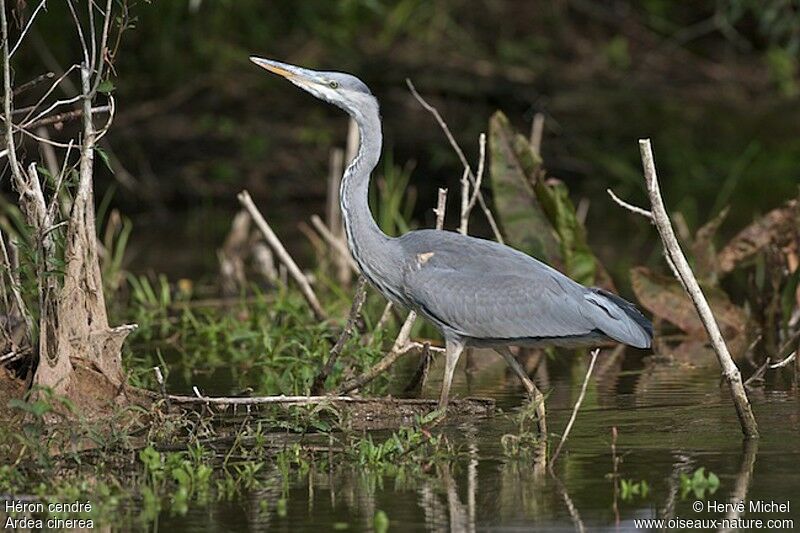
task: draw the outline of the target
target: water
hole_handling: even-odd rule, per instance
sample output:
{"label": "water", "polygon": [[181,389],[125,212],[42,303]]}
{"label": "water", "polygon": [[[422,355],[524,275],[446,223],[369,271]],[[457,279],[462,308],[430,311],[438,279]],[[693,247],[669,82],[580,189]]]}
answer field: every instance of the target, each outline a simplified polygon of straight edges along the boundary
{"label": "water", "polygon": [[[284,505],[277,502],[284,496],[280,474],[274,468],[264,473],[264,488],[248,494],[239,501],[191,506],[186,516],[172,516],[169,511],[160,513],[156,530],[209,531],[279,530],[284,531],[374,531],[374,519],[379,510],[387,514],[391,531],[505,531],[634,530],[634,520],[644,518],[720,519],[726,513],[706,511],[710,502],[790,501],[790,512],[744,513],[743,518],[800,520],[800,478],[799,406],[796,392],[771,376],[765,388],[750,393],[763,437],[757,442],[743,443],[731,402],[715,368],[648,362],[640,353],[630,352],[610,357],[607,350],[601,356],[576,423],[553,474],[531,459],[506,458],[500,441],[503,435],[517,431],[512,415],[522,403],[521,387],[498,358],[483,352],[475,354],[472,374],[459,367],[453,391],[458,395],[488,396],[497,399],[500,413],[489,417],[445,426],[442,431],[466,453],[457,462],[438,466],[421,479],[403,480],[371,475],[354,465],[334,461],[330,468],[314,468],[289,484]],[[548,361],[547,372],[536,372],[538,383],[547,391],[552,450],[567,421],[581,385],[587,360],[565,355]],[[700,466],[719,477],[719,489],[702,497],[681,490],[681,473],[691,476]],[[613,481],[615,456],[618,478],[648,484],[648,494],[624,498]],[[422,394],[434,398],[440,384],[432,378]],[[617,427],[616,451],[612,451],[612,428]],[[691,506],[699,499],[705,511],[695,512]],[[439,376],[441,368],[434,366],[430,376]]]}

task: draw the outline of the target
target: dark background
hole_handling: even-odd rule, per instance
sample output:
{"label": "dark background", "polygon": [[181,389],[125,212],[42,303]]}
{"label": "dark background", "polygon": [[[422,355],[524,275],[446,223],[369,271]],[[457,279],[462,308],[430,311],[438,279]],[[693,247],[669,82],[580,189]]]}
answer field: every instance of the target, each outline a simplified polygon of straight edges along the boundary
{"label": "dark background", "polygon": [[[460,165],[437,125],[408,92],[404,80],[410,77],[421,93],[439,108],[471,160],[477,160],[477,139],[494,111],[501,108],[521,131],[528,132],[534,112],[546,113],[543,155],[549,174],[567,182],[574,202],[589,200],[587,224],[591,244],[619,278],[631,264],[657,256],[658,242],[648,225],[611,204],[604,192],[609,187],[636,204],[644,202],[637,138],[652,137],[664,194],[670,208],[682,212],[692,230],[728,204],[733,207],[720,236],[731,235],[753,218],[795,195],[800,165],[798,53],[800,30],[797,2],[728,0],[688,2],[562,0],[558,1],[378,0],[307,1],[177,0],[130,3],[131,29],[124,34],[116,64],[115,91],[119,112],[107,145],[114,173],[98,168],[97,199],[107,199],[135,224],[127,264],[135,272],[165,272],[171,277],[214,276],[217,250],[237,208],[236,193],[247,187],[290,248],[302,257],[309,249],[296,223],[323,209],[329,149],[344,145],[346,121],[342,113],[248,63],[253,54],[314,68],[348,71],[365,80],[382,103],[386,143],[378,174],[393,166],[412,170],[416,225],[430,225],[437,186],[450,186],[451,215],[455,215]],[[78,58],[74,29],[62,5],[55,3],[40,21],[33,43],[15,59],[16,78],[23,80]],[[476,212],[473,233],[488,235],[482,216]]]}

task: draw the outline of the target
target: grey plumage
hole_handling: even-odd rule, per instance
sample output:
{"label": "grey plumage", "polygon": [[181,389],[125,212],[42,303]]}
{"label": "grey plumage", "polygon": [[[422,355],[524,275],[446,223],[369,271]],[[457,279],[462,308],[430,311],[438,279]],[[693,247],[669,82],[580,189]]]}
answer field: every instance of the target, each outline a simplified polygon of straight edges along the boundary
{"label": "grey plumage", "polygon": [[[382,138],[378,103],[364,83],[349,74],[330,72],[318,72],[260,58],[250,58],[258,65],[282,76],[315,96],[347,111],[359,125],[360,141],[358,154],[345,172],[341,187],[341,204],[348,245],[363,274],[372,285],[393,302],[416,310],[440,329],[448,346],[440,406],[446,406],[454,368],[465,345],[494,347],[508,359],[507,345],[586,347],[608,339],[640,348],[650,348],[652,328],[648,320],[629,302],[604,290],[584,287],[546,264],[505,245],[448,231],[426,230],[413,231],[395,238],[385,235],[378,227],[369,211],[368,194],[370,175],[380,157]],[[511,364],[529,391],[532,385],[520,366]]]}

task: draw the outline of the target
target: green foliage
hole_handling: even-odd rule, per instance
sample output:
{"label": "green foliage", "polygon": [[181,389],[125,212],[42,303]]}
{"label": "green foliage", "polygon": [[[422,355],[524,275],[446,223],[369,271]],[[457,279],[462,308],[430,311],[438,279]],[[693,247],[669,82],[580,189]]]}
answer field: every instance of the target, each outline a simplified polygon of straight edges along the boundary
{"label": "green foliage", "polygon": [[796,54],[788,51],[782,48],[772,47],[766,53],[765,58],[773,81],[783,95],[787,97],[793,97],[800,94],[800,83],[798,80],[798,66]]}
{"label": "green foliage", "polygon": [[712,495],[716,492],[720,485],[720,481],[717,475],[712,472],[705,473],[705,467],[700,467],[690,476],[684,473],[680,473],[681,493],[681,497],[684,498],[691,492],[695,498],[700,499],[705,498],[706,493]]}
{"label": "green foliage", "polygon": [[457,450],[453,449],[444,435],[434,435],[423,427],[439,417],[439,413],[435,411],[424,417],[418,418],[413,426],[405,426],[390,434],[385,440],[378,442],[369,434],[350,443],[348,447],[348,455],[353,462],[361,467],[384,475],[397,476],[400,472],[417,471],[427,465],[453,458],[458,454]]}
{"label": "green foliage", "polygon": [[376,187],[371,188],[371,203],[375,208],[375,214],[378,225],[385,232],[390,235],[399,235],[412,229],[410,225],[417,199],[417,189],[411,183],[412,166],[401,167],[395,166],[391,153],[388,153],[385,159],[383,174],[376,179]]}
{"label": "green foliage", "polygon": [[537,405],[534,402],[530,401],[525,403],[515,417],[515,423],[517,426],[517,434],[504,434],[501,438],[501,444],[505,455],[514,458],[528,458],[541,452],[540,447],[541,442],[538,434],[537,425],[537,416],[536,409]]}
{"label": "green foliage", "polygon": [[585,284],[594,284],[599,263],[587,244],[585,227],[578,221],[566,187],[562,182],[544,179],[541,159],[533,151],[525,137],[513,131],[507,118],[500,112],[496,112],[490,120],[489,146],[491,157],[491,178],[498,215],[508,240],[511,245],[550,264],[558,266],[574,279]]}
{"label": "green foliage", "polygon": [[385,533],[388,531],[390,523],[388,516],[384,510],[378,510],[375,514],[373,521],[373,526],[375,533]]}
{"label": "green foliage", "polygon": [[621,35],[616,35],[605,46],[605,50],[604,50],[607,62],[613,68],[620,70],[627,70],[631,64],[631,60],[627,38]]}
{"label": "green foliage", "polygon": [[649,492],[649,486],[645,480],[635,482],[629,479],[620,479],[619,484],[620,496],[623,501],[632,501],[638,497],[642,499],[646,499]]}
{"label": "green foliage", "polygon": [[[232,393],[251,386],[257,394],[307,394],[313,379],[326,359],[335,339],[330,324],[318,322],[309,310],[306,302],[297,291],[282,289],[268,296],[257,292],[251,299],[233,304],[229,307],[194,307],[181,296],[176,300],[175,292],[166,278],[161,276],[155,286],[144,278],[131,278],[133,309],[130,318],[141,325],[130,341],[129,370],[135,383],[155,387],[151,367],[166,365],[173,370],[170,375],[170,390],[189,390],[193,384],[203,384],[202,376],[215,374],[230,385]],[[368,345],[363,345],[357,332],[346,345],[344,355],[334,368],[328,380],[329,387],[336,385],[346,367],[350,367],[359,372],[370,366],[381,356],[380,336]],[[372,387],[385,387],[385,378],[376,382]]]}

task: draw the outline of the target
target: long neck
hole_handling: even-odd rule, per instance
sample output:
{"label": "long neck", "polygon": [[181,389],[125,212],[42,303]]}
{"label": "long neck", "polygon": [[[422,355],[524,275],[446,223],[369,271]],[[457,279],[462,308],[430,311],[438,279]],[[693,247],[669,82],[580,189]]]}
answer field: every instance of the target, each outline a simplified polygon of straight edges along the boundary
{"label": "long neck", "polygon": [[356,156],[344,172],[340,193],[341,208],[349,249],[362,272],[368,280],[387,296],[394,296],[399,286],[400,265],[398,259],[396,247],[392,239],[382,232],[373,218],[368,203],[370,176],[379,161],[382,144],[381,124],[377,102],[371,98],[358,110],[348,111],[357,123],[359,131],[359,148]]}

